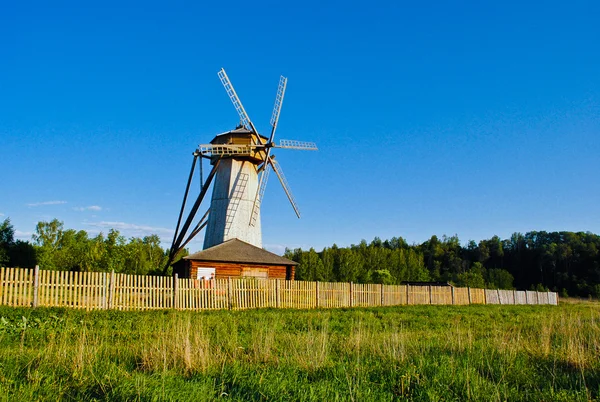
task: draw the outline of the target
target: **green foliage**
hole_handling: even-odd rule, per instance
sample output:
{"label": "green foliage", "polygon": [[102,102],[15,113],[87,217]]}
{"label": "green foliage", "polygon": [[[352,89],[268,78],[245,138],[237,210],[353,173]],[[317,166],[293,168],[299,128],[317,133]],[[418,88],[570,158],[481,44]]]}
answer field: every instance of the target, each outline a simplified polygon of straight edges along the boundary
{"label": "green foliage", "polygon": [[0,225],[0,266],[19,267],[33,267],[36,263],[36,257],[35,250],[31,244],[20,240],[15,240],[15,230],[7,217]]}
{"label": "green foliage", "polygon": [[0,225],[0,266],[4,266],[9,264],[10,260],[9,253],[10,248],[14,243],[14,229],[10,222],[10,219],[6,218]]}
{"label": "green foliage", "polygon": [[[405,281],[447,281],[472,286],[505,289],[564,289],[569,295],[588,296],[597,296],[600,292],[597,286],[600,282],[600,236],[587,232],[530,232],[525,234],[515,233],[508,239],[502,240],[497,236],[479,242],[471,241],[462,247],[457,236],[434,236],[420,245],[408,245],[401,237],[383,241],[376,237],[370,244],[363,240],[357,245],[342,248],[335,245],[318,253],[297,249],[285,255],[300,264],[299,269],[301,279],[371,283],[380,280],[375,271],[385,270],[390,273],[393,283]],[[305,254],[310,252],[310,258]]]}
{"label": "green foliage", "polygon": [[[166,263],[167,253],[160,245],[160,239],[157,235],[153,235],[126,240],[117,230],[111,229],[105,237],[102,232],[91,239],[86,231],[81,230],[65,229],[63,222],[56,219],[48,222],[42,221],[37,224],[32,244],[18,240],[14,242],[14,231],[7,218],[0,226],[0,265],[17,266],[30,268],[37,264],[43,269],[50,270],[79,271],[113,271],[123,273],[143,275],[161,273]],[[180,258],[187,254],[181,253]]]}
{"label": "green foliage", "polygon": [[496,269],[492,268],[487,271],[487,288],[508,289],[513,289],[513,283],[514,279],[512,275],[506,270],[502,269]]}
{"label": "green foliage", "polygon": [[486,286],[484,278],[481,273],[474,270],[471,270],[457,275],[456,284],[457,286],[462,287],[485,288]]}
{"label": "green foliage", "polygon": [[373,273],[372,278],[374,283],[381,284],[389,285],[395,283],[391,274],[388,270],[383,269],[381,270],[375,270]]}

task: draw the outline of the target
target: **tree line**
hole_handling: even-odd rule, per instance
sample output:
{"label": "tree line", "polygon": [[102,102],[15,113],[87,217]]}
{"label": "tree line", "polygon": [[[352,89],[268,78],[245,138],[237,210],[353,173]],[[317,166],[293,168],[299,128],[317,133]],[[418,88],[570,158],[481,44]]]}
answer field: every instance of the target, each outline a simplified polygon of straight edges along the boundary
{"label": "tree line", "polygon": [[[420,244],[409,244],[401,237],[383,241],[377,237],[368,244],[364,239],[359,244],[346,247],[330,246],[321,251],[296,249],[286,249],[284,256],[299,263],[296,270],[296,279],[303,280],[365,283],[399,284],[404,281],[441,281],[463,286],[508,289],[514,288],[558,291],[563,295],[600,297],[600,236],[589,232],[557,232],[533,231],[524,234],[515,233],[508,239],[501,240],[498,236],[476,242],[471,240],[463,246],[457,236],[434,236]],[[0,225],[0,266],[29,267],[40,265],[43,269],[75,271],[112,271],[137,275],[161,274],[169,252],[161,247],[159,235],[126,238],[115,229],[92,237],[84,230],[65,229],[64,224],[56,219],[49,222],[38,222],[31,242],[15,239],[15,230],[7,217]],[[187,256],[187,250],[178,257]]]}
{"label": "tree line", "polygon": [[553,290],[565,295],[600,297],[600,236],[587,232],[555,232],[533,231],[524,234],[515,233],[508,239],[502,240],[497,236],[477,242],[470,240],[464,247],[457,236],[434,236],[421,244],[408,244],[402,237],[383,241],[376,237],[370,244],[363,240],[357,245],[341,248],[334,245],[321,251],[296,249],[292,250],[286,249],[285,256],[299,263],[296,273],[297,280],[336,281],[350,281],[360,283],[373,283],[396,284],[406,281],[443,281],[457,285],[483,288]]}
{"label": "tree line", "polygon": [[[117,272],[122,273],[142,275],[152,274],[156,275],[161,274],[167,260],[168,251],[161,247],[159,236],[154,234],[140,238],[134,237],[127,239],[117,230],[110,229],[106,235],[102,233],[92,237],[84,230],[64,229],[64,223],[55,219],[49,222],[38,222],[31,243],[14,239],[14,229],[8,218],[0,226],[0,266],[21,267],[32,267],[36,265],[48,270]],[[187,254],[181,253],[181,257]]]}

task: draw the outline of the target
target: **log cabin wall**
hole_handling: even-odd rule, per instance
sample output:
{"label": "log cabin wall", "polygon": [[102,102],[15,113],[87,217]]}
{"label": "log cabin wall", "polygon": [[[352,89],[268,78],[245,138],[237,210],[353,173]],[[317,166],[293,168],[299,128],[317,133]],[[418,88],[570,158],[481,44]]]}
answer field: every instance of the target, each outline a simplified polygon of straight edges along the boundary
{"label": "log cabin wall", "polygon": [[[236,278],[244,276],[253,276],[247,271],[253,271],[257,274],[262,271],[266,271],[268,279],[294,280],[295,271],[294,266],[278,265],[271,265],[244,263],[237,263],[202,261],[189,260],[189,270],[185,270],[187,277],[195,279],[198,272],[198,268],[215,268],[215,278],[220,279],[229,277]],[[242,274],[246,271],[246,275]]]}

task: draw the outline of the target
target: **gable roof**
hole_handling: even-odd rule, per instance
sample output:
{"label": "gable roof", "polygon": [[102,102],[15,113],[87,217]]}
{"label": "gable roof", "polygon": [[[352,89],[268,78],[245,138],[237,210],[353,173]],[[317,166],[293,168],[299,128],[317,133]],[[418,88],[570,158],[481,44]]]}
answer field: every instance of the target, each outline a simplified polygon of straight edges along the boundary
{"label": "gable roof", "polygon": [[202,261],[224,262],[247,263],[275,265],[298,265],[298,263],[250,244],[234,238],[217,245],[182,258],[184,259]]}

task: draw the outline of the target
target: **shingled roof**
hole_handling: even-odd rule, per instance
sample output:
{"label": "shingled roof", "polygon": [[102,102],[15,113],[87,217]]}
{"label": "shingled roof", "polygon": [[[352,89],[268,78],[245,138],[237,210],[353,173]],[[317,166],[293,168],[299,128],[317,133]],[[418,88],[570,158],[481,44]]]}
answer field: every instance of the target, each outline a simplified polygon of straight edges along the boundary
{"label": "shingled roof", "polygon": [[224,262],[245,263],[265,264],[272,265],[298,265],[298,263],[235,238],[226,241],[222,243],[199,252],[183,257],[184,259],[202,261]]}

